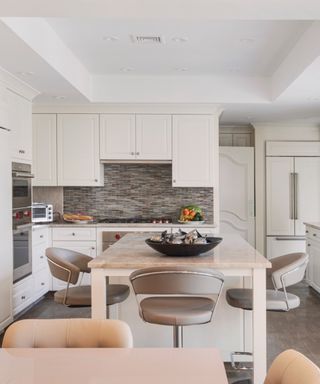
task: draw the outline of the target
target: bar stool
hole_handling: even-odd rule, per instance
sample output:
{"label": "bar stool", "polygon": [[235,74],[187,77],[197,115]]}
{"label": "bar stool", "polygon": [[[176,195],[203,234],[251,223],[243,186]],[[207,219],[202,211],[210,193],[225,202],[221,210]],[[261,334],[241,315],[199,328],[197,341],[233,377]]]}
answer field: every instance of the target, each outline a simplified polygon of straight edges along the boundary
{"label": "bar stool", "polygon": [[[66,289],[56,291],[54,295],[54,301],[69,306],[91,306],[91,285],[81,285],[73,287],[69,285],[78,283],[80,273],[89,273],[92,271],[88,267],[88,262],[92,260],[92,258],[81,253],[66,249],[52,247],[46,249],[46,254],[52,276],[67,283]],[[129,286],[121,284],[107,284],[107,317],[109,317],[109,305],[120,303],[128,297],[130,292]]]}
{"label": "bar stool", "polygon": [[[302,281],[304,277],[306,269],[309,259],[307,253],[292,253],[271,259],[272,267],[271,269],[267,270],[267,286],[273,285],[274,289],[267,289],[266,294],[266,307],[267,311],[288,311],[300,306],[300,298],[292,293],[288,293],[286,288]],[[233,307],[245,310],[253,310],[253,293],[252,289],[247,289],[241,288],[239,289],[228,289],[226,292],[226,299],[229,305]],[[252,355],[248,352],[233,352],[231,356],[231,363],[234,368],[239,369],[235,362],[235,356],[240,355]],[[248,369],[246,366],[240,369]]]}
{"label": "bar stool", "polygon": [[207,269],[199,269],[183,267],[155,267],[138,270],[134,272],[130,275],[130,280],[138,302],[140,316],[144,321],[149,323],[165,325],[173,327],[173,341],[174,347],[183,347],[183,327],[185,326],[209,323],[212,319],[216,307],[221,293],[224,281],[224,277],[221,273]]}

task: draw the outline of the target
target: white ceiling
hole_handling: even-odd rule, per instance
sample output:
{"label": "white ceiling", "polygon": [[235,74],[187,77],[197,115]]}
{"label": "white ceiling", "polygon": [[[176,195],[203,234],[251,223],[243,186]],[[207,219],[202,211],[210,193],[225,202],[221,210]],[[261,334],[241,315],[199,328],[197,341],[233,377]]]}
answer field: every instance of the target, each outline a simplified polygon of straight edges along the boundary
{"label": "white ceiling", "polygon": [[[48,18],[48,22],[59,36],[92,74],[122,74],[121,69],[129,68],[132,75],[177,75],[177,72],[184,75],[206,75],[210,74],[221,75],[268,76],[275,70],[306,28],[310,25],[310,22],[282,21],[178,21],[167,20],[153,21],[86,19]],[[132,42],[131,35],[154,36],[161,36],[165,41],[161,44],[142,44]],[[176,42],[175,38],[184,38],[185,42]],[[104,40],[108,37],[114,38],[114,41]]]}
{"label": "white ceiling", "polygon": [[[85,0],[52,1],[44,0],[31,0],[27,2],[2,0],[0,11],[0,66],[42,92],[34,101],[41,104],[121,103],[219,103],[224,109],[222,121],[229,124],[297,120],[320,123],[320,85],[316,80],[320,75],[320,2],[316,0],[200,0]],[[132,43],[130,35],[160,35],[166,43],[158,45]],[[185,42],[176,42],[174,38],[184,38]],[[107,41],[109,36],[116,37],[115,41]],[[12,16],[32,16],[18,18]]]}

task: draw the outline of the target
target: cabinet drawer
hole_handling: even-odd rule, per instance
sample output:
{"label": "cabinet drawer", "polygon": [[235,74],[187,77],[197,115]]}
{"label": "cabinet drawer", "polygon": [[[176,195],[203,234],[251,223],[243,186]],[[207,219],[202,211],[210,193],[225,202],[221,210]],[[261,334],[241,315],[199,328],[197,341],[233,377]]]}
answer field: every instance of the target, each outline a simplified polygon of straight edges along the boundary
{"label": "cabinet drawer", "polygon": [[33,272],[36,272],[46,267],[47,267],[47,259],[45,254],[46,246],[47,248],[46,243],[41,243],[32,247],[32,262]]}
{"label": "cabinet drawer", "polygon": [[43,228],[32,230],[32,244],[34,245],[40,243],[48,242],[48,227]]}
{"label": "cabinet drawer", "polygon": [[306,229],[306,234],[307,238],[315,240],[320,242],[320,230],[309,226]]}
{"label": "cabinet drawer", "polygon": [[13,290],[13,307],[14,315],[21,311],[22,310],[30,304],[31,304],[32,300],[33,292],[33,281],[32,276],[31,276],[14,285]]}
{"label": "cabinet drawer", "polygon": [[36,299],[46,293],[49,289],[49,272],[47,268],[44,269],[34,274],[34,293],[35,299]]}
{"label": "cabinet drawer", "polygon": [[96,242],[90,241],[92,242],[84,241],[76,241],[72,242],[72,241],[68,242],[62,241],[54,241],[53,243],[53,247],[62,248],[68,249],[71,250],[82,253],[91,257],[96,257],[97,253],[96,246]]}
{"label": "cabinet drawer", "polygon": [[69,241],[79,240],[88,241],[92,240],[95,241],[96,239],[96,229],[94,228],[84,228],[72,227],[64,228],[53,228],[52,233],[52,239],[53,241],[60,240],[65,240]]}

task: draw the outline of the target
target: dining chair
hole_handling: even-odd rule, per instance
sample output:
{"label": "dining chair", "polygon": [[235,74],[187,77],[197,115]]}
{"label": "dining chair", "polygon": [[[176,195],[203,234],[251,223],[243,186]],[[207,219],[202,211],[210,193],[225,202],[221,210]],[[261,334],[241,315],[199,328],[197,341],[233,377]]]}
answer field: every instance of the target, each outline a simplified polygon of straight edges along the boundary
{"label": "dining chair", "polygon": [[201,269],[182,267],[155,267],[136,270],[130,276],[130,280],[138,302],[140,316],[145,322],[169,326],[173,326],[173,343],[174,347],[183,347],[183,327],[192,325],[209,323],[212,319],[215,310],[221,293],[224,281],[224,276],[219,272],[207,269]]}
{"label": "dining chair", "polygon": [[[307,253],[292,253],[271,259],[272,266],[271,269],[267,270],[267,287],[273,286],[273,289],[266,289],[266,307],[267,311],[276,311],[285,312],[296,308],[300,306],[300,299],[297,295],[287,292],[286,288],[302,281],[304,277],[306,269],[309,259]],[[229,305],[233,307],[251,311],[253,307],[253,290],[245,288],[234,288],[226,290],[226,299]],[[235,363],[236,356],[247,355],[253,355],[248,352],[233,352],[231,356],[231,363],[233,368],[240,369],[250,369],[245,366],[241,367]]]}
{"label": "dining chair", "polygon": [[[91,286],[87,285],[69,286],[72,284],[77,284],[78,282],[80,273],[90,273],[91,271],[87,263],[93,259],[88,256],[78,252],[66,249],[52,247],[46,249],[46,254],[52,276],[67,283],[66,288],[55,292],[54,297],[54,301],[68,306],[91,306]],[[128,285],[120,284],[107,284],[107,317],[109,317],[108,306],[122,302],[129,296],[130,290]]]}
{"label": "dining chair", "polygon": [[131,331],[128,325],[124,322],[120,320],[113,320],[107,319],[103,320],[83,319],[27,319],[15,322],[8,327],[5,333],[2,346],[4,348],[121,348],[130,348],[134,345]]}

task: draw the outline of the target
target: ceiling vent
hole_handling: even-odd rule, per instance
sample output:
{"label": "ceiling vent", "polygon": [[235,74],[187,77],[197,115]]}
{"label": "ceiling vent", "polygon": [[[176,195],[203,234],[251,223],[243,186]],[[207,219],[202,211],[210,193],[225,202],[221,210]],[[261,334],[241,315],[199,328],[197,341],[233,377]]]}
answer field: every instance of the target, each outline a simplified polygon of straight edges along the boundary
{"label": "ceiling vent", "polygon": [[142,44],[163,44],[164,42],[164,38],[160,36],[147,36],[131,35],[132,42]]}

